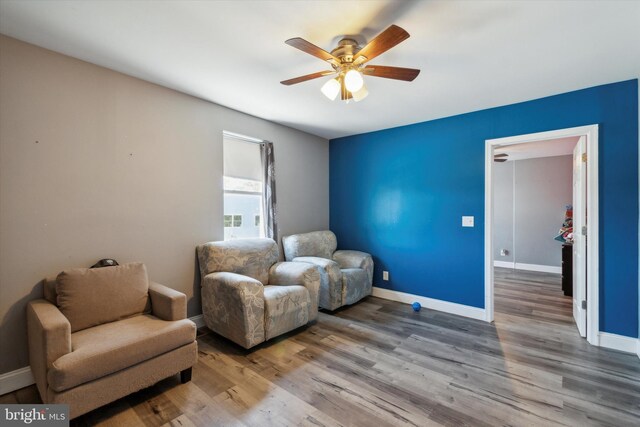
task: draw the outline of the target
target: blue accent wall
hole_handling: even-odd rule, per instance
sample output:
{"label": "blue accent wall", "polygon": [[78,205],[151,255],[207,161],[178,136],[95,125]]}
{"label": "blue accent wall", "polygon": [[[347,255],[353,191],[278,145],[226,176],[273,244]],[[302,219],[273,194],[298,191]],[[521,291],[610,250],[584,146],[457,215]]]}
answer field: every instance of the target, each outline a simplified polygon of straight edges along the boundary
{"label": "blue accent wall", "polygon": [[[338,238],[339,248],[363,250],[372,254],[375,262],[374,285],[399,291],[476,307],[484,308],[484,140],[599,123],[600,271],[600,331],[634,337],[638,336],[638,79],[576,91],[530,101],[401,127],[330,140],[330,225]],[[475,228],[461,228],[462,215],[475,216]],[[382,270],[390,271],[390,281],[382,282]]]}

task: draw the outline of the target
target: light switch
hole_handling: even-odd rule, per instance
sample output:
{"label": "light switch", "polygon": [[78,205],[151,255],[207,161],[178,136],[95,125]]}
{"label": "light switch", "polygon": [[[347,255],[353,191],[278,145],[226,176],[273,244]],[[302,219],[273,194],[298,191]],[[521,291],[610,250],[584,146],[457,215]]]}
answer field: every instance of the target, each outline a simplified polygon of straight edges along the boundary
{"label": "light switch", "polygon": [[465,227],[474,227],[474,216],[462,216],[462,226]]}

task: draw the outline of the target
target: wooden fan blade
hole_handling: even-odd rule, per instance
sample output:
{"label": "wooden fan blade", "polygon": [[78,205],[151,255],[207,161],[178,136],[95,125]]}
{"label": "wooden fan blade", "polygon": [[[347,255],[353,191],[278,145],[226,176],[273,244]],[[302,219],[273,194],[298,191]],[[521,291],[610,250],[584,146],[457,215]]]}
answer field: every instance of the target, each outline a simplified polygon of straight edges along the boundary
{"label": "wooden fan blade", "polygon": [[498,153],[494,154],[494,157],[508,157],[508,154],[506,153]]}
{"label": "wooden fan blade", "polygon": [[363,56],[367,59],[361,60],[358,62],[365,62],[370,60],[385,52],[405,40],[410,37],[409,33],[400,27],[392,25],[373,39],[354,56],[354,62]]}
{"label": "wooden fan blade", "polygon": [[406,81],[413,81],[417,77],[420,72],[420,69],[415,69],[387,66],[369,65],[363,68],[364,74],[373,76],[378,77],[401,80]]}
{"label": "wooden fan blade", "polygon": [[286,85],[291,85],[295,84],[314,79],[328,75],[334,74],[336,72],[332,70],[328,70],[326,71],[318,72],[286,80],[281,82],[281,84]]}
{"label": "wooden fan blade", "polygon": [[299,37],[286,40],[285,43],[291,46],[309,54],[318,58],[336,65],[340,65],[340,60],[328,52],[313,44]]}
{"label": "wooden fan blade", "polygon": [[494,162],[505,162],[508,160],[505,158],[494,158]]}

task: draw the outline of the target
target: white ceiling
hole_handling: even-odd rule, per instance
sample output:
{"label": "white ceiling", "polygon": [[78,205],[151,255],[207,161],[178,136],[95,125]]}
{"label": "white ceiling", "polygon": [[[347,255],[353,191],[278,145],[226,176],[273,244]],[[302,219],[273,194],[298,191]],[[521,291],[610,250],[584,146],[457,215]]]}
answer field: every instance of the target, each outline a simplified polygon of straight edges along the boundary
{"label": "white ceiling", "polygon": [[[640,1],[196,1],[58,1],[0,0],[0,33],[165,86],[238,110],[328,138],[343,136],[414,123],[633,78],[640,77]],[[285,39],[300,36],[329,51],[343,34],[361,34],[368,40],[393,23],[409,31],[412,37],[370,63],[422,69],[420,76],[412,83],[365,76],[370,96],[360,103],[331,102],[319,92],[326,77],[289,87],[278,84],[281,80],[329,68],[322,61],[284,44]]]}
{"label": "white ceiling", "polygon": [[496,148],[494,153],[508,153],[507,161],[521,160],[526,159],[567,155],[572,155],[574,148],[580,137],[576,136],[577,137],[558,138],[544,141],[540,141],[525,143],[510,145]]}

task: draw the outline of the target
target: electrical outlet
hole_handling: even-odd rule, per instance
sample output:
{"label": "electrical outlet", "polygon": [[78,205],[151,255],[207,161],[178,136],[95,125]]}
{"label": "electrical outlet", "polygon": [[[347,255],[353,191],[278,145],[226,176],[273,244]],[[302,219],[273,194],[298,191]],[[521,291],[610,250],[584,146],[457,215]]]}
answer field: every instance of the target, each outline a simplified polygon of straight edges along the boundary
{"label": "electrical outlet", "polygon": [[474,216],[462,216],[462,227],[474,227]]}
{"label": "electrical outlet", "polygon": [[507,256],[509,255],[509,251],[506,249],[501,249],[500,254],[502,256]]}
{"label": "electrical outlet", "polygon": [[383,279],[384,281],[388,281],[389,279],[389,272],[387,271],[383,271]]}

